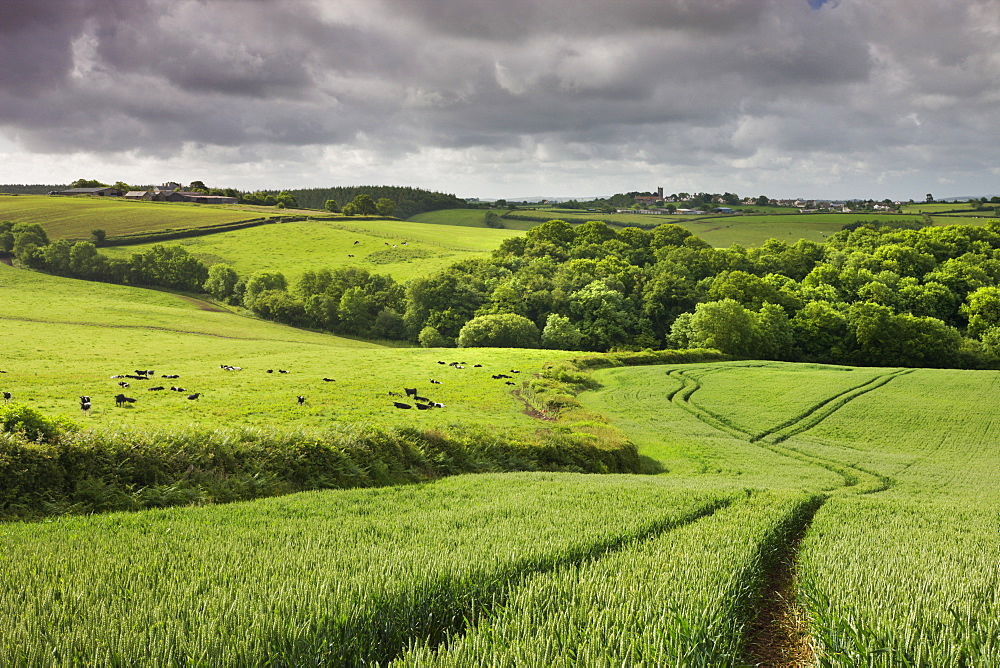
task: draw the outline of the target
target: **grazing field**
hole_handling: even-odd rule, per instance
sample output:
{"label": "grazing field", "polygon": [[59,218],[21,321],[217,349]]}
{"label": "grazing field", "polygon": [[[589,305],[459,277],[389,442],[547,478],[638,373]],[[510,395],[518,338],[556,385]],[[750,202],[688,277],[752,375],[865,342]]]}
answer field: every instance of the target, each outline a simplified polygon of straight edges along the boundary
{"label": "grazing field", "polygon": [[[242,316],[169,293],[55,277],[0,265],[0,315],[5,341],[0,356],[0,390],[12,392],[13,399],[52,414],[64,414],[87,426],[184,427],[251,426],[321,428],[342,422],[431,427],[456,422],[532,428],[538,421],[524,414],[524,404],[510,394],[516,388],[490,376],[515,369],[527,375],[552,358],[552,351],[495,349],[451,350],[391,348],[297,329]],[[390,390],[401,394],[409,386],[446,408],[426,411],[394,409]],[[112,375],[133,374],[136,369],[156,371],[154,380],[112,379]],[[114,396],[121,391],[138,400],[128,408],[115,407]],[[85,416],[78,409],[80,395],[93,396],[92,410]],[[439,362],[468,362],[462,370]],[[243,367],[240,371],[223,371],[221,364]],[[199,400],[186,400],[188,393],[200,393]],[[296,404],[298,395],[307,397],[304,406]],[[170,387],[184,387],[184,392],[170,392]],[[179,379],[162,379],[162,375],[176,375]],[[168,389],[148,391],[157,385]]]}
{"label": "grazing field", "polygon": [[93,229],[103,229],[109,237],[122,235],[201,227],[257,219],[274,215],[291,215],[291,212],[272,209],[267,212],[189,203],[151,202],[138,202],[107,198],[38,196],[30,195],[18,196],[0,195],[0,220],[40,224],[51,239],[88,240]]}
{"label": "grazing field", "polygon": [[[362,267],[374,273],[389,274],[399,282],[433,273],[461,260],[484,255],[498,246],[502,240],[520,233],[507,230],[466,230],[385,220],[371,221],[350,221],[346,219],[342,222],[310,221],[282,223],[170,241],[169,245],[179,245],[207,264],[224,263],[232,265],[242,277],[260,270],[280,271],[292,282],[307,270],[353,266]],[[101,249],[109,257],[126,257],[130,254],[147,250],[152,244]]]}
{"label": "grazing field", "polygon": [[922,202],[924,203],[905,204],[900,207],[903,213],[929,213],[933,214],[942,213],[950,213],[968,210],[969,212],[976,207],[966,202],[934,202],[930,203]]}
{"label": "grazing field", "polygon": [[[1000,408],[992,399],[1000,386],[1000,371],[861,369],[767,362],[733,362],[668,368],[613,369],[597,372],[605,388],[582,396],[587,407],[606,412],[647,454],[660,460],[676,478],[731,479],[736,476],[748,485],[788,488],[789,473],[770,463],[779,457],[813,469],[802,477],[804,486],[841,479],[817,514],[803,540],[798,569],[799,597],[813,619],[811,628],[823,665],[991,665],[1000,654],[1000,619],[996,614],[1000,585],[1000,518],[996,511],[1000,464]],[[746,448],[756,448],[763,466],[748,468]]]}

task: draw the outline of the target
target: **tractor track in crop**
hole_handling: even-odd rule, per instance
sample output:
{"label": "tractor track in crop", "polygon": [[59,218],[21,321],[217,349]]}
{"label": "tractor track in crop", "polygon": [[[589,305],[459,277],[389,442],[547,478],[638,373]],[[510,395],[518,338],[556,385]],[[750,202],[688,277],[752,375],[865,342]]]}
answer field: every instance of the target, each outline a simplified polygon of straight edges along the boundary
{"label": "tractor track in crop", "polygon": [[668,377],[682,384],[668,393],[668,398],[671,402],[711,427],[732,437],[761,447],[781,456],[793,458],[828,470],[843,478],[843,487],[857,493],[868,494],[888,489],[893,483],[890,478],[852,463],[838,461],[807,453],[782,444],[787,439],[813,428],[855,399],[883,386],[897,377],[911,373],[913,369],[898,369],[869,379],[865,382],[831,396],[813,405],[795,417],[758,434],[754,434],[692,401],[692,397],[701,387],[701,382],[691,374],[691,370],[672,370],[667,372]]}
{"label": "tractor track in crop", "polygon": [[747,631],[744,648],[744,660],[748,665],[772,668],[802,668],[816,664],[815,648],[809,632],[807,616],[804,609],[796,600],[796,567],[800,544],[811,524],[816,512],[826,499],[821,499],[818,503],[806,508],[804,513],[797,519],[799,523],[781,553],[773,557],[764,576],[762,596],[755,615]]}
{"label": "tractor track in crop", "polygon": [[[701,387],[700,379],[687,370],[672,370],[666,375],[681,384],[667,394],[668,400],[708,425],[733,437],[761,447],[781,456],[788,457],[829,470],[844,479],[842,490],[860,494],[874,494],[888,489],[893,483],[889,477],[854,464],[810,454],[784,444],[786,440],[813,428],[855,399],[879,388],[901,376],[911,373],[913,369],[897,369],[880,375],[817,402],[796,416],[762,432],[754,434],[692,401],[692,397]],[[767,564],[763,585],[763,597],[745,638],[744,657],[748,665],[784,668],[796,668],[815,665],[816,657],[804,608],[796,601],[796,564],[800,544],[811,523],[820,503],[804,514],[801,525],[783,551]]]}

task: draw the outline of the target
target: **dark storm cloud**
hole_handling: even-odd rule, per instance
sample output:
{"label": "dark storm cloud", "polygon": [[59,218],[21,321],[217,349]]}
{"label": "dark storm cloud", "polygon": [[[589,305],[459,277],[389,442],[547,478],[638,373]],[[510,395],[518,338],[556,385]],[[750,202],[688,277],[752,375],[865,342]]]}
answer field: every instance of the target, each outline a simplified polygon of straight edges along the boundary
{"label": "dark storm cloud", "polygon": [[621,0],[504,0],[4,0],[0,5],[0,132],[32,151],[83,151],[168,156],[187,145],[244,148],[226,153],[236,161],[270,148],[335,145],[362,148],[389,157],[423,149],[521,151],[526,162],[544,146],[547,155],[645,155],[644,160],[665,164],[746,164],[776,151],[814,161],[817,155],[892,162],[907,151],[932,164],[936,148],[964,146],[983,165],[994,141],[1000,62],[994,46],[1000,36],[1000,6],[992,0],[949,1],[869,0]]}

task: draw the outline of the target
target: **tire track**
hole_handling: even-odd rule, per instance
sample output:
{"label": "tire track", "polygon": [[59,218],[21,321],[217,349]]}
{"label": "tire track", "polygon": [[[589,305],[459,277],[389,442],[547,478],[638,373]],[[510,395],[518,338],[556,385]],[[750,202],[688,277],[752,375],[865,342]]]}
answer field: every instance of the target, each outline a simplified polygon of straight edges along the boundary
{"label": "tire track", "polygon": [[681,382],[681,386],[668,394],[668,399],[706,424],[734,438],[754,444],[782,456],[790,457],[831,471],[844,480],[844,487],[862,494],[877,493],[892,486],[891,478],[855,465],[805,453],[780,444],[789,438],[813,428],[851,401],[886,384],[895,378],[912,372],[912,369],[898,369],[878,376],[817,403],[799,415],[759,434],[755,435],[731,423],[723,417],[699,406],[691,401],[691,397],[701,386],[700,381],[687,373],[683,370],[672,370],[667,372],[668,377]]}
{"label": "tire track", "polygon": [[866,382],[819,402],[799,415],[775,427],[768,429],[752,438],[752,442],[767,439],[772,443],[779,443],[791,437],[814,427],[851,401],[886,384],[895,378],[912,372],[912,369],[899,369],[892,372],[878,376]]}

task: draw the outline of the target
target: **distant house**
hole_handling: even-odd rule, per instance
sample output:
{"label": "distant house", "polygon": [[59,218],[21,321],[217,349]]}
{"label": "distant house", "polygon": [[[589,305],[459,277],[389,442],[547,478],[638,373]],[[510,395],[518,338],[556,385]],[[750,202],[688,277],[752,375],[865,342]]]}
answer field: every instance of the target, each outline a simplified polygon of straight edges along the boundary
{"label": "distant house", "polygon": [[98,187],[96,188],[75,188],[59,191],[53,191],[52,194],[65,196],[80,195],[100,196],[109,197],[120,197],[122,194],[120,190],[112,187]]}
{"label": "distant house", "polygon": [[130,191],[124,195],[124,198],[128,200],[141,200],[150,201],[154,199],[153,192],[151,191],[142,190],[140,191]]}

